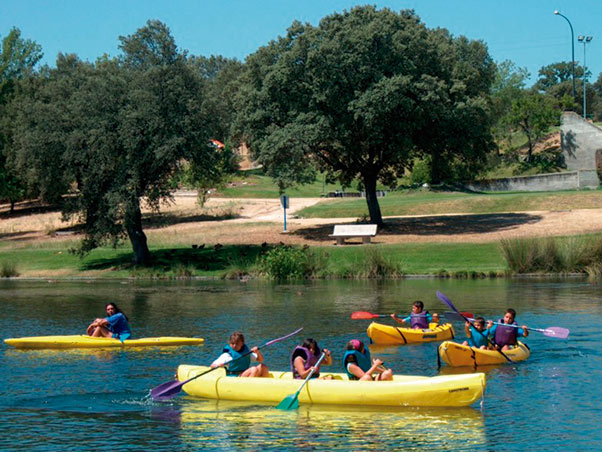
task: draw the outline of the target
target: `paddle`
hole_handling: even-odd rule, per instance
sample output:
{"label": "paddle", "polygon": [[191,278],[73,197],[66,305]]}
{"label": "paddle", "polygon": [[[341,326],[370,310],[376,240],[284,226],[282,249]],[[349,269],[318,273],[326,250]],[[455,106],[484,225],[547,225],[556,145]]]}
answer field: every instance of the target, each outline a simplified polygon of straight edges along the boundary
{"label": "paddle", "polygon": [[364,311],[356,311],[351,314],[351,319],[368,319],[381,318],[390,317],[390,314],[375,314],[370,312]]}
{"label": "paddle", "polygon": [[[451,301],[444,294],[437,290],[437,297],[453,310],[453,311],[462,316],[463,319],[468,322],[469,320],[458,311]],[[497,344],[487,336],[480,331],[476,330],[481,336],[485,337],[487,341],[495,346],[495,348],[508,362],[513,363],[513,362],[507,355],[502,352]]]}
{"label": "paddle", "polygon": [[[567,329],[560,327],[548,327],[544,329],[527,327],[528,331],[535,331],[543,333],[545,336],[558,338],[561,339],[566,339],[571,331]],[[447,318],[454,319],[460,321],[465,318],[453,312],[446,312],[445,314]],[[493,324],[498,325],[502,325],[517,328],[521,327],[518,325],[506,324],[498,322],[493,322]],[[475,319],[470,316],[466,316],[468,321],[473,322]]]}
{"label": "paddle", "polygon": [[299,405],[298,401],[298,397],[302,389],[312,376],[315,371],[319,366],[323,359],[324,359],[327,353],[323,352],[318,360],[295,394],[291,394],[286,397],[280,402],[276,408],[283,410],[288,410],[297,409]]}
{"label": "paddle", "polygon": [[[356,311],[351,314],[351,319],[366,319],[383,318],[390,317],[390,314],[377,314],[365,311]],[[463,312],[461,313],[467,317],[471,317],[474,315],[470,312]],[[457,314],[453,313],[451,314],[455,315]]]}
{"label": "paddle", "polygon": [[[182,386],[193,380],[209,373],[232,362],[247,356],[254,352],[250,351],[237,358],[219,366],[210,369],[186,380],[182,382],[180,381],[172,381],[161,384],[150,390],[150,394],[153,400],[158,401],[166,400],[170,399],[181,392]],[[263,348],[288,338],[297,334],[303,330],[303,328],[299,328],[299,329],[287,335],[267,342],[256,348],[260,349]]]}

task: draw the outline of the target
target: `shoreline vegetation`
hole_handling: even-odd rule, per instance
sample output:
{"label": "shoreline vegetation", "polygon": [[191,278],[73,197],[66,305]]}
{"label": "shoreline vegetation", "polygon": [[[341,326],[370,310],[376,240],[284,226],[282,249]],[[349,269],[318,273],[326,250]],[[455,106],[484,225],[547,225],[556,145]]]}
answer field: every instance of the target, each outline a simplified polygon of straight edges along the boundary
{"label": "shoreline vegetation", "polygon": [[[219,234],[224,232],[221,221],[238,217],[235,208],[229,206],[230,212],[214,211],[199,215],[197,211],[192,218],[199,224],[211,221],[216,241],[192,245],[200,237],[181,232],[162,232],[167,225],[192,223],[189,212],[179,211],[180,217],[172,213],[163,216],[151,213],[147,215],[150,248],[153,258],[152,265],[145,267],[132,265],[132,249],[127,242],[115,248],[105,247],[98,248],[81,258],[68,250],[76,248],[79,238],[47,225],[46,237],[60,235],[60,239],[23,240],[17,231],[0,230],[0,278],[81,279],[173,279],[200,278],[245,280],[253,278],[279,280],[407,278],[426,277],[469,279],[535,275],[572,276],[581,275],[596,279],[602,278],[602,233],[552,237],[507,238],[481,243],[461,242],[462,230],[455,231],[461,240],[404,243],[402,233],[398,243],[334,246],[330,239],[298,244],[285,244],[274,240],[253,244],[220,243]],[[401,205],[411,210],[421,207],[421,214],[417,221],[434,215],[454,214],[460,217],[468,204],[484,215],[512,211],[511,205],[519,212],[526,204],[535,211],[551,210],[550,203],[558,210],[574,208],[591,208],[602,200],[601,191],[578,192],[475,194],[460,192],[437,193],[430,190],[415,190],[402,192],[393,192],[385,198],[383,212],[388,215]],[[362,222],[361,207],[356,200],[343,199],[324,203],[296,212],[296,217],[305,217],[304,211],[320,212],[320,218],[332,218],[336,224],[336,217],[357,215]],[[16,212],[23,217],[23,225],[32,225],[29,214]],[[257,223],[247,223],[240,226],[242,233]],[[77,231],[76,225],[69,225],[68,229]]]}

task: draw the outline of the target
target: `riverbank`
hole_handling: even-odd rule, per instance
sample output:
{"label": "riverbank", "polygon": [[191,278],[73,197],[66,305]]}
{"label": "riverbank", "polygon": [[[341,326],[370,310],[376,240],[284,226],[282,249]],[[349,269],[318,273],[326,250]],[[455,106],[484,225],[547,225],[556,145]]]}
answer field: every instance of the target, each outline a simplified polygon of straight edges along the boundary
{"label": "riverbank", "polygon": [[4,276],[17,276],[25,278],[176,278],[180,277],[247,278],[260,274],[260,259],[268,250],[281,245],[293,245],[309,249],[322,269],[316,277],[359,277],[373,273],[366,269],[367,262],[379,265],[379,261],[396,266],[398,275],[419,275],[467,277],[500,276],[506,274],[508,269],[500,245],[502,239],[560,236],[596,235],[602,233],[602,209],[586,209],[478,214],[468,215],[456,214],[385,217],[385,227],[380,229],[371,246],[362,246],[359,239],[351,240],[348,245],[336,246],[330,235],[335,224],[354,223],[356,218],[297,218],[298,211],[321,202],[334,202],[320,198],[295,198],[287,212],[287,231],[284,232],[283,212],[277,199],[244,199],[212,198],[203,209],[197,205],[194,194],[179,194],[173,204],[163,207],[161,215],[145,212],[145,230],[155,261],[150,268],[136,268],[131,265],[131,249],[128,241],[116,249],[106,247],[95,250],[82,259],[68,252],[81,238],[76,224],[61,222],[60,213],[37,205],[20,206],[16,214],[10,215],[0,210],[0,270]]}

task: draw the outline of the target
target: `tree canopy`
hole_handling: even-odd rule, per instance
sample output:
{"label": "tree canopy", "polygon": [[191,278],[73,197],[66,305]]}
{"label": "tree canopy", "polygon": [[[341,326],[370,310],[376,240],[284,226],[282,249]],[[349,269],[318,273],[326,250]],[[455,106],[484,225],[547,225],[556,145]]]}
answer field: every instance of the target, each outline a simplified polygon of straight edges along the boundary
{"label": "tree canopy", "polygon": [[495,74],[495,67],[482,42],[452,37],[446,30],[426,28],[413,11],[396,12],[365,6],[325,17],[317,27],[294,22],[285,36],[271,42],[248,57],[238,90],[236,128],[266,169],[283,190],[294,183],[305,183],[314,179],[317,170],[326,171],[328,179],[337,179],[345,185],[356,179],[360,180],[365,190],[371,221],[382,225],[382,217],[376,195],[377,181],[390,186],[410,167],[416,155],[429,155],[438,177],[451,159],[463,164],[474,165],[492,146],[486,97]]}
{"label": "tree canopy", "polygon": [[184,52],[179,51],[167,27],[159,21],[150,21],[133,35],[120,38],[123,55],[114,59],[102,58],[93,64],[82,62],[74,55],[59,55],[56,69],[48,70],[47,75],[34,86],[24,88],[22,97],[13,105],[16,131],[11,146],[16,160],[32,182],[44,188],[41,192],[46,198],[56,200],[65,194],[63,209],[64,217],[80,217],[85,226],[86,237],[81,246],[80,252],[86,252],[109,240],[114,243],[127,236],[133,245],[135,263],[147,264],[151,258],[142,225],[141,202],[157,210],[162,201],[169,200],[173,189],[169,179],[185,160],[197,163],[199,172],[212,171],[220,158],[215,149],[208,144],[211,135],[206,114],[203,110],[203,80],[191,67]]}

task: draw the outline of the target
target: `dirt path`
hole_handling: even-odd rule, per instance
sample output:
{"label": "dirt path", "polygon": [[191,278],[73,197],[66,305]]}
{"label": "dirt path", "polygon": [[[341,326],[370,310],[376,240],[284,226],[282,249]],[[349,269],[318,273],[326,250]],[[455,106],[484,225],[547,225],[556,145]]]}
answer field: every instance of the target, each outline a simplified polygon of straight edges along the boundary
{"label": "dirt path", "polygon": [[[287,233],[283,233],[283,212],[278,199],[247,199],[213,198],[208,201],[203,209],[199,208],[194,195],[185,193],[176,197],[175,204],[163,207],[161,216],[152,217],[145,229],[150,243],[166,242],[176,244],[229,244],[233,243],[244,244],[278,243],[320,245],[334,244],[329,236],[334,224],[353,223],[356,218],[322,219],[298,219],[295,214],[300,209],[329,200],[322,198],[296,198],[291,201],[291,208],[287,210]],[[507,213],[480,215],[450,215],[385,217],[386,227],[379,230],[375,243],[445,242],[488,242],[506,238],[555,236],[602,232],[602,209],[576,209],[578,210]],[[16,247],[33,242],[72,240],[76,236],[72,231],[74,224],[61,221],[59,212],[48,211],[32,206],[21,206],[18,214],[8,215],[6,206],[0,206],[0,241],[9,246]]]}

